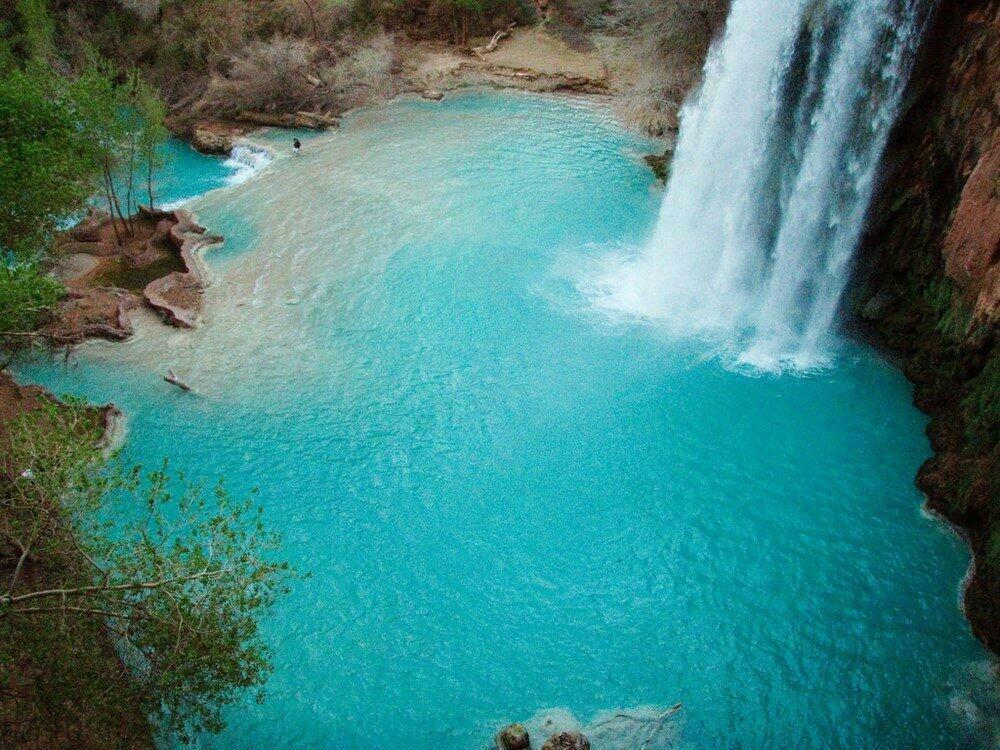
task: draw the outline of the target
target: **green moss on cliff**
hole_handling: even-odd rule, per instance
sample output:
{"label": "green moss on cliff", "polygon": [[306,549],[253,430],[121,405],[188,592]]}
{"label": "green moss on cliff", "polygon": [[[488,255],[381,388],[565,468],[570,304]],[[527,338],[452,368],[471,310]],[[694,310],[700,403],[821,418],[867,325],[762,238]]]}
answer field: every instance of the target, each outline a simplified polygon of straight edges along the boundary
{"label": "green moss on cliff", "polygon": [[915,386],[915,403],[932,417],[928,430],[935,455],[922,466],[917,481],[931,506],[967,530],[976,559],[975,573],[966,591],[966,611],[976,634],[995,651],[1000,650],[1000,365],[996,325],[975,317],[962,288],[945,273],[944,242],[969,175],[1000,125],[994,82],[1000,78],[1000,0],[943,0],[921,63],[915,73],[910,108],[902,117],[886,158],[892,167],[873,215],[857,306],[862,318],[872,323],[874,337],[901,358],[904,371]]}

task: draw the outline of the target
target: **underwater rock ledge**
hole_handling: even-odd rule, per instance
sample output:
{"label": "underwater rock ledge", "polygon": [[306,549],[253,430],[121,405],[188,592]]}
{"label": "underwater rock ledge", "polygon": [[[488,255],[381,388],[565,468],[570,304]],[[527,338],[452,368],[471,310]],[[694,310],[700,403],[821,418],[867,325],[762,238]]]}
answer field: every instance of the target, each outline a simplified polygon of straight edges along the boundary
{"label": "underwater rock ledge", "polygon": [[203,307],[203,293],[208,284],[208,275],[199,254],[206,248],[223,243],[224,238],[207,232],[187,210],[157,211],[141,207],[131,220],[133,234],[119,241],[123,228],[106,212],[92,209],[88,216],[58,239],[56,245],[57,260],[52,273],[67,286],[67,295],[39,332],[52,343],[61,346],[79,343],[88,338],[123,340],[130,337],[133,331],[129,315],[143,300],[169,324],[177,327],[192,328],[198,324]]}

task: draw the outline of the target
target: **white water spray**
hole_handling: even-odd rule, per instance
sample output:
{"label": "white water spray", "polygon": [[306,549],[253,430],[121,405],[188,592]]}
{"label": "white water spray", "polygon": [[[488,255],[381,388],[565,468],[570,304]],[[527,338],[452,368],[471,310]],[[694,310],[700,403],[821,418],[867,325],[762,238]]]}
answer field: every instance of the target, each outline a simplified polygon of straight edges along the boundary
{"label": "white water spray", "polygon": [[245,141],[241,141],[233,145],[229,157],[225,160],[225,165],[232,170],[232,174],[227,178],[227,184],[234,185],[245,182],[258,174],[272,162],[274,157],[269,149]]}
{"label": "white water spray", "polygon": [[663,321],[675,332],[721,332],[737,349],[740,362],[758,368],[807,367],[822,359],[870,202],[877,170],[932,3],[928,0],[734,0],[724,37],[714,47],[705,66],[703,88],[685,107],[671,175],[652,240],[639,256],[606,272],[591,290],[605,307]]}

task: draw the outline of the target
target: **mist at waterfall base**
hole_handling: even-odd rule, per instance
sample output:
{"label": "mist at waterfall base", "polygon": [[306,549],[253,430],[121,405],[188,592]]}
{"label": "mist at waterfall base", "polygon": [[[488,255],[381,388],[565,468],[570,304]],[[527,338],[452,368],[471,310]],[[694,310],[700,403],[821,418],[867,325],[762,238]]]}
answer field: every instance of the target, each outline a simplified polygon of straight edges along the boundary
{"label": "mist at waterfall base", "polygon": [[835,340],[830,336],[872,194],[877,170],[932,4],[927,0],[734,0],[723,39],[714,46],[704,69],[704,85],[684,109],[671,175],[652,239],[638,253],[626,252],[606,257],[581,281],[581,287],[605,310],[654,321],[676,335],[700,335],[715,342],[727,360],[756,370],[807,369],[828,362]]}
{"label": "mist at waterfall base", "polygon": [[[80,347],[69,362],[47,358],[21,368],[18,376],[99,402],[115,401],[128,417],[125,458],[155,468],[168,455],[172,467],[207,483],[222,475],[236,495],[257,487],[267,523],[284,535],[282,555],[308,574],[262,623],[276,665],[263,705],[243,701],[226,712],[227,731],[199,741],[203,748],[420,748],[481,750],[504,723],[529,719],[536,745],[553,726],[584,722],[597,750],[636,750],[638,727],[600,723],[623,709],[649,719],[682,702],[651,746],[730,747],[972,747],[989,742],[991,665],[958,609],[959,586],[970,557],[963,544],[941,523],[922,515],[913,476],[929,449],[905,379],[866,347],[846,342],[833,365],[811,376],[746,377],[708,356],[701,342],[676,339],[653,325],[617,325],[577,292],[579,265],[649,237],[662,196],[640,157],[656,146],[626,133],[600,108],[575,101],[486,93],[448,96],[443,102],[403,101],[346,118],[340,131],[308,141],[297,158],[283,134],[272,135],[276,159],[252,180],[209,193],[190,204],[205,224],[228,239],[206,257],[214,277],[202,327],[180,332],[139,314],[134,340]],[[233,171],[219,160],[190,158],[188,183],[224,184]],[[189,395],[161,381],[168,367],[195,389]]]}

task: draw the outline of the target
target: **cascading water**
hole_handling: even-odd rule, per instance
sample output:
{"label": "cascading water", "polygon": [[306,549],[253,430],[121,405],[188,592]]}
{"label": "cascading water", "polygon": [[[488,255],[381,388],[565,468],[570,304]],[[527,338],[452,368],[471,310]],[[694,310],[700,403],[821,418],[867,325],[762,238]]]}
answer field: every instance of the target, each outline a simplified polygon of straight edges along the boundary
{"label": "cascading water", "polygon": [[600,278],[595,290],[601,304],[624,312],[666,321],[672,329],[687,332],[721,331],[737,348],[740,362],[762,369],[808,366],[822,359],[872,194],[875,176],[931,6],[932,0],[734,0],[723,39],[715,45],[705,66],[702,90],[686,105],[672,171],[653,238],[639,256]]}
{"label": "cascading water", "polygon": [[234,185],[244,182],[256,175],[272,162],[274,157],[269,149],[247,142],[241,141],[233,146],[225,165],[234,171],[227,179],[227,184]]}

